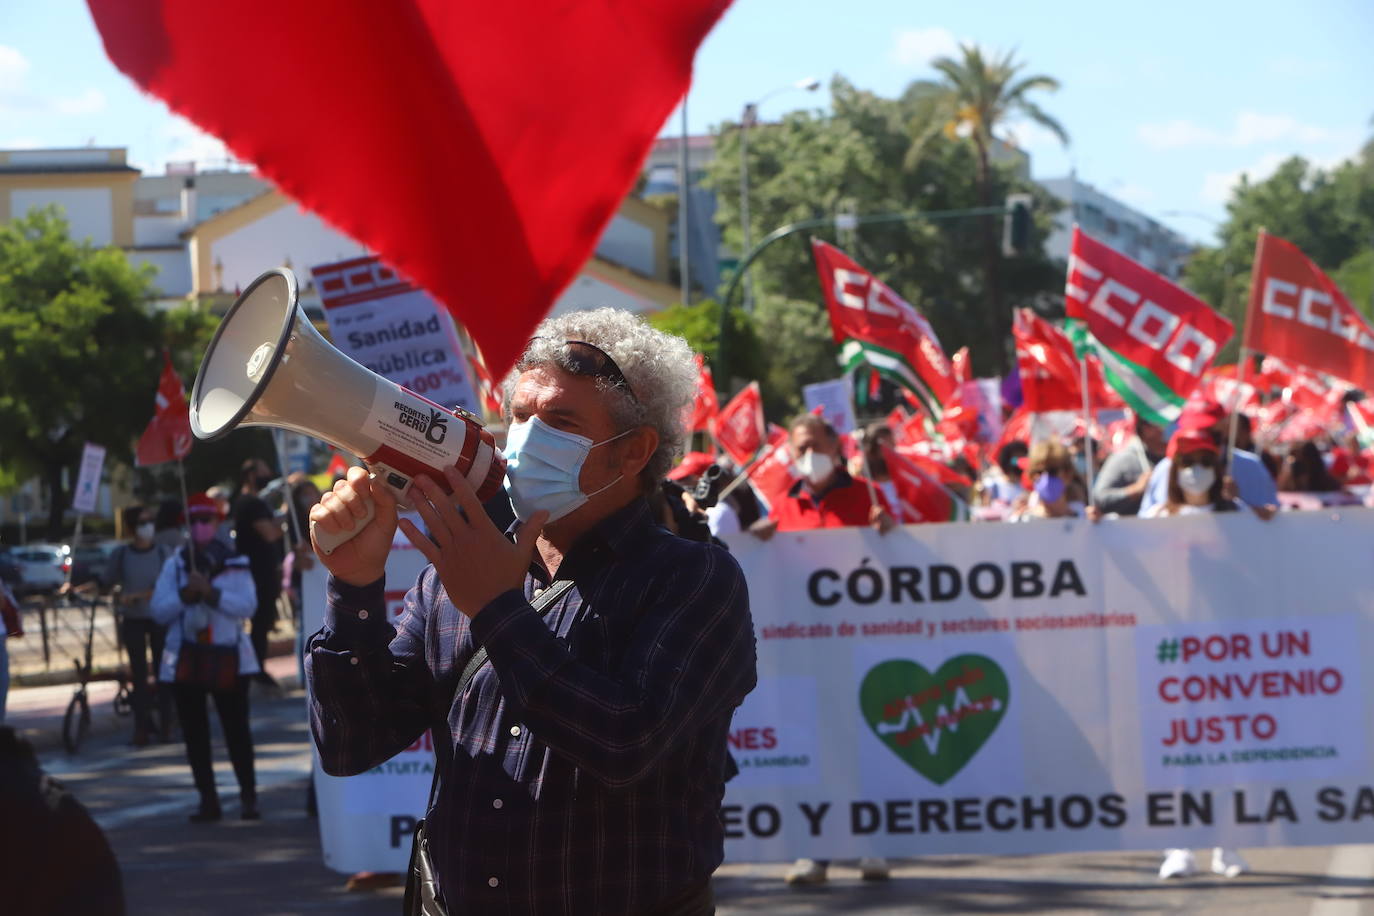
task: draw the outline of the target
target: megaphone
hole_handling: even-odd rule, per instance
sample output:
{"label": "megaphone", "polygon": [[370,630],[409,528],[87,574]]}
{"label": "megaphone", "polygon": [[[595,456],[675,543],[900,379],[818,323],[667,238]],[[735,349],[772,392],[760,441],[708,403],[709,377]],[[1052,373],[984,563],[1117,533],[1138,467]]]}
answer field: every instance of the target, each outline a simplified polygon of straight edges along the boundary
{"label": "megaphone", "polygon": [[[390,488],[404,505],[414,477],[425,473],[447,491],[444,468],[456,467],[484,502],[502,486],[506,463],[492,436],[470,412],[440,406],[367,369],[333,347],[317,332],[298,303],[298,284],[292,271],[278,267],[260,275],[242,292],[222,319],[201,362],[190,399],[190,425],[198,439],[215,440],[240,427],[261,426],[282,428],[324,440],[363,459],[375,479]],[[316,542],[326,555],[354,536],[375,514],[371,502],[366,516],[351,529],[334,535],[311,528]]]}

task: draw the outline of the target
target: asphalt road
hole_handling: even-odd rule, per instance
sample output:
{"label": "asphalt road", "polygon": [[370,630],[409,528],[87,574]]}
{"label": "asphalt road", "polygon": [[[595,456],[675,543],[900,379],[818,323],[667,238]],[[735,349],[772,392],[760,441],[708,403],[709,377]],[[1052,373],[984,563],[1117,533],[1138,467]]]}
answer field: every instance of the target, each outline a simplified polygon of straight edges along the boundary
{"label": "asphalt road", "polygon": [[[311,748],[298,689],[276,697],[254,696],[253,709],[263,821],[237,821],[236,789],[215,728],[217,766],[227,819],[216,825],[190,825],[185,818],[196,803],[181,745],[127,747],[128,721],[114,719],[109,701],[112,684],[94,686],[95,732],[78,757],[63,754],[57,732],[71,687],[43,687],[12,691],[9,721],[35,742],[46,769],[64,779],[104,828],[121,862],[130,914],[395,914],[400,910],[400,887],[347,890],[347,878],[321,865],[317,822],[304,812]],[[862,882],[855,868],[835,864],[828,884],[804,890],[789,889],[781,880],[786,864],[727,863],[716,875],[716,892],[720,914],[927,913],[1077,913],[1110,911],[1374,916],[1374,845],[1245,850],[1253,871],[1232,881],[1209,875],[1179,882],[1161,882],[1154,876],[1160,859],[1153,852],[1009,857],[930,857],[896,862],[890,881]],[[289,684],[294,680],[294,661],[284,657],[271,659],[268,669]]]}

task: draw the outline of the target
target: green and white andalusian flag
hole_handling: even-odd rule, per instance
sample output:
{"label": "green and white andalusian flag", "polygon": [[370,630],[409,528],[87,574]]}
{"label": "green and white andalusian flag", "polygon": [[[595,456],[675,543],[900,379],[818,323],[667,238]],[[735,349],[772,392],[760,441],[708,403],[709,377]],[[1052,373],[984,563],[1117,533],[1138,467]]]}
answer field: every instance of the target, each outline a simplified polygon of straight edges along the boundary
{"label": "green and white andalusian flag", "polygon": [[1067,332],[1080,356],[1089,351],[1100,357],[1107,382],[1139,415],[1160,426],[1175,420],[1219,351],[1234,333],[1231,322],[1185,290],[1112,249],[1088,237],[1075,227],[1066,282]]}
{"label": "green and white andalusian flag", "polygon": [[848,374],[867,365],[891,382],[913,394],[933,423],[939,421],[958,388],[951,364],[929,322],[915,308],[837,248],[813,238],[812,249],[830,317],[835,342],[840,345],[840,362]]}

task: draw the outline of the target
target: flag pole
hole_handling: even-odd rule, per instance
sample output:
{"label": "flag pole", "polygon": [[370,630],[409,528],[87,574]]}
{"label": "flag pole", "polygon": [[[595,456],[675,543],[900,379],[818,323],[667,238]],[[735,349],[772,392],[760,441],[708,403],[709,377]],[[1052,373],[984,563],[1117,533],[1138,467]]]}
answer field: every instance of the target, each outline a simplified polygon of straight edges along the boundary
{"label": "flag pole", "polygon": [[290,532],[290,542],[288,546],[289,551],[302,542],[296,519],[293,488],[289,481],[280,440],[281,430],[272,429],[272,439],[278,466],[282,471],[283,488],[286,498],[286,504],[285,508],[288,519],[288,528]]}
{"label": "flag pole", "polygon": [[1263,243],[1267,233],[1264,227],[1260,227],[1257,235],[1255,253],[1252,269],[1250,297],[1243,322],[1237,379],[1236,393],[1231,412],[1227,445],[1227,476],[1233,476],[1235,444],[1238,433],[1238,409],[1242,390],[1252,353],[1248,346],[1248,333],[1251,315],[1259,292],[1256,285],[1256,272],[1261,262]]}
{"label": "flag pole", "polygon": [[183,516],[186,526],[186,544],[190,562],[188,571],[194,571],[196,566],[194,541],[191,537],[189,529],[190,524],[189,505],[183,459],[177,458],[178,473],[183,510]]}
{"label": "flag pole", "polygon": [[748,475],[757,465],[771,456],[776,449],[775,445],[768,445],[739,471],[735,477],[717,496],[717,500],[723,499],[737,488],[747,481]]}
{"label": "flag pole", "polygon": [[1091,506],[1093,502],[1093,489],[1094,485],[1092,419],[1090,400],[1087,360],[1088,353],[1086,349],[1079,357],[1080,369],[1080,384],[1082,396],[1084,419],[1085,426],[1084,437],[1086,484],[1087,490],[1085,504]]}
{"label": "flag pole", "polygon": [[[880,506],[876,489],[872,479],[867,456],[867,441],[861,443],[859,451],[864,480],[867,488],[871,506]],[[858,422],[857,410],[855,403],[854,387],[857,383],[857,372],[852,370],[846,374],[849,382],[848,389],[851,411],[851,415],[857,425]]]}

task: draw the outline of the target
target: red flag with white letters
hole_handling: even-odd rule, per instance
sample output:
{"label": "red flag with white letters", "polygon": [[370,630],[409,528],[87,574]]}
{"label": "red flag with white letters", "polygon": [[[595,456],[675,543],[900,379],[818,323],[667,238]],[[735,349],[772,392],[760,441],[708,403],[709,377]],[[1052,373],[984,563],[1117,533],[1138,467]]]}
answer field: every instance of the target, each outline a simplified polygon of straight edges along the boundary
{"label": "red flag with white letters", "polygon": [[637,177],[659,130],[688,87],[695,50],[730,0],[529,0],[512,4],[445,0],[235,0],[226,4],[175,0],[87,0],[111,61],[141,87],[213,135],[297,201],[373,251],[444,303],[479,344],[495,377],[506,373],[557,296],[582,267]]}
{"label": "red flag with white letters", "polygon": [[1074,228],[1066,284],[1066,331],[1080,353],[1090,351],[1101,358],[1106,380],[1137,413],[1159,425],[1175,419],[1221,348],[1232,337],[1233,325],[1196,296]]}
{"label": "red flag with white letters", "polygon": [[135,454],[137,466],[150,466],[184,458],[190,452],[193,440],[189,419],[189,407],[182,383],[173,366],[169,353],[164,350],[164,364],[155,398],[155,414],[138,441]]}
{"label": "red flag with white letters", "polygon": [[839,249],[820,240],[812,239],[812,251],[831,321],[834,341],[841,345],[840,361],[848,373],[867,365],[914,396],[927,414],[938,420],[944,407],[951,404],[957,390],[953,367],[931,325],[917,309]]}
{"label": "red flag with white letters", "polygon": [[1245,346],[1249,349],[1282,358],[1337,377],[1365,390],[1374,390],[1374,330],[1331,279],[1295,246],[1280,238],[1261,232],[1258,238],[1246,321]]}
{"label": "red flag with white letters", "polygon": [[760,389],[757,382],[751,382],[732,399],[710,423],[711,435],[737,465],[744,466],[750,461],[764,443],[765,423]]}

